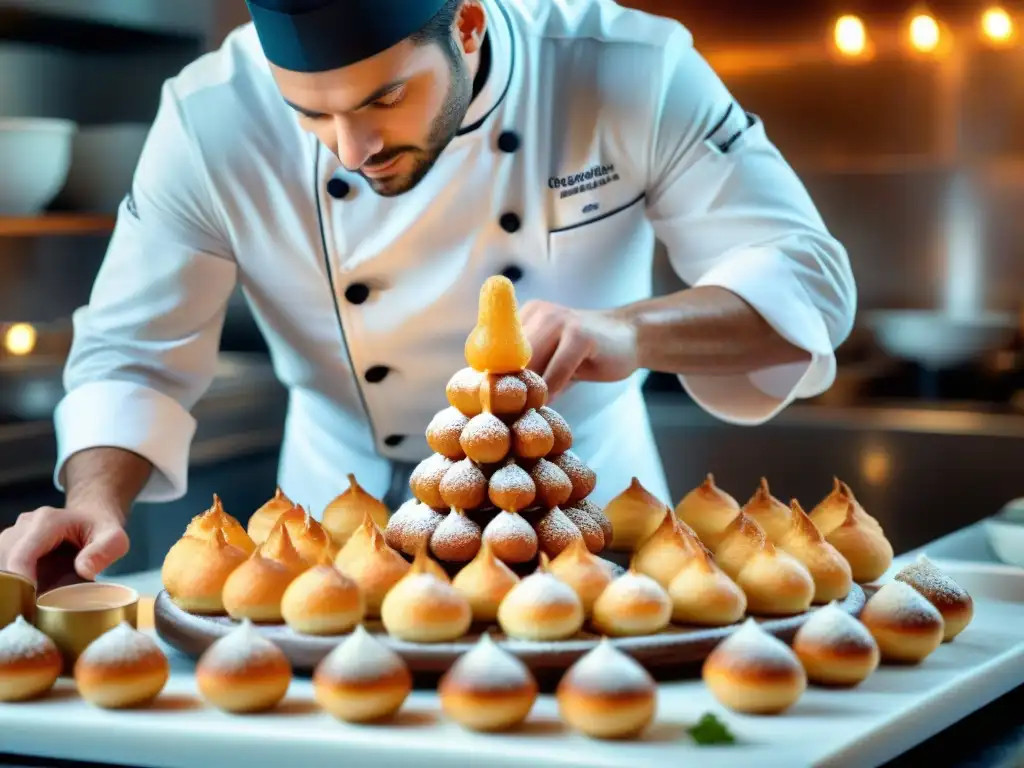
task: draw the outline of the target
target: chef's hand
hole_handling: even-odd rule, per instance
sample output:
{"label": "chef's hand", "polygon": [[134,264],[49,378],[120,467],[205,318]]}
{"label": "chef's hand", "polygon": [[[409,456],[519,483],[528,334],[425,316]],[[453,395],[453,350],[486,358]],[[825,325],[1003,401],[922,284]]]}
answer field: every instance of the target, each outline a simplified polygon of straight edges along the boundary
{"label": "chef's hand", "polygon": [[577,310],[544,301],[531,301],[524,304],[521,310],[521,319],[525,334],[532,345],[533,353],[529,367],[544,378],[553,398],[574,380],[610,382],[625,379],[637,370],[637,338],[634,326],[611,311]]}
{"label": "chef's hand", "polygon": [[[76,574],[80,579],[91,580],[100,572],[125,555],[129,548],[129,540],[124,528],[123,518],[115,511],[98,508],[63,508],[44,507],[21,514],[14,525],[0,533],[0,569],[19,574],[35,582],[58,581]],[[41,574],[42,560],[63,546],[76,552],[73,559],[54,564],[55,568],[65,572]]]}

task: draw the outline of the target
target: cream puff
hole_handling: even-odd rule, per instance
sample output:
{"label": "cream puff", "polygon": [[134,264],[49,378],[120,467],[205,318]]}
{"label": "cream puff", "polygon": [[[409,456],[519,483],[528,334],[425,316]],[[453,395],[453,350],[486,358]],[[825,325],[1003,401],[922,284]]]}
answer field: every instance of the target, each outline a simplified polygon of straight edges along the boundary
{"label": "cream puff", "polygon": [[503,632],[509,637],[526,640],[542,641],[566,639],[576,634],[582,626],[584,619],[583,603],[575,590],[548,570],[546,557],[542,556],[540,565],[537,570],[517,583],[505,596],[498,608],[497,620]]}
{"label": "cream puff", "polygon": [[381,606],[385,596],[396,583],[408,573],[410,565],[401,555],[387,544],[383,533],[370,516],[366,514],[362,525],[337,555],[334,562],[338,569],[357,583],[364,598],[367,618],[376,618],[380,616]]}
{"label": "cream puff", "polygon": [[316,665],[312,679],[315,697],[320,706],[338,720],[356,723],[374,722],[393,716],[401,707],[412,690],[413,679],[408,666],[400,656],[366,631],[362,624]]}
{"label": "cream puff", "polygon": [[851,503],[847,508],[846,516],[839,525],[831,529],[820,528],[827,542],[836,548],[850,564],[853,580],[858,583],[869,583],[881,577],[891,565],[894,555],[892,546],[883,534],[858,514],[855,506]]}
{"label": "cream puff", "polygon": [[569,449],[549,459],[568,476],[572,487],[572,492],[565,505],[573,505],[589,496],[596,486],[596,474],[577,456]]}
{"label": "cream puff", "polygon": [[473,417],[482,412],[482,405],[479,392],[486,374],[469,367],[458,370],[451,378],[446,385],[446,395],[449,403],[467,417]]}
{"label": "cream puff", "polygon": [[183,610],[196,614],[221,615],[225,613],[223,590],[230,574],[248,560],[249,556],[244,551],[229,544],[222,529],[216,529],[212,536],[204,538],[182,537],[170,549],[164,559],[161,570],[162,583],[172,601]]}
{"label": "cream puff", "polygon": [[855,686],[870,676],[880,663],[880,652],[877,642],[865,626],[833,601],[812,613],[794,636],[792,648],[804,666],[810,682],[827,686]]}
{"label": "cream puff", "polygon": [[470,419],[455,407],[451,406],[439,412],[430,420],[426,429],[426,437],[428,445],[433,451],[454,461],[459,461],[467,456],[460,443],[460,437],[464,429],[468,424]]}
{"label": "cream puff", "polygon": [[169,678],[170,668],[168,660],[154,639],[123,621],[90,643],[76,660],[73,673],[77,688],[83,699],[98,707],[113,709],[136,707],[149,703],[159,695]]}
{"label": "cream puff", "polygon": [[538,414],[537,410],[529,409],[513,422],[510,428],[512,443],[512,452],[514,456],[524,459],[538,459],[548,456],[554,445],[554,437],[552,429],[546,420]]}
{"label": "cream puff", "polygon": [[410,642],[427,643],[450,641],[461,637],[467,633],[472,621],[472,609],[466,597],[445,578],[441,578],[430,567],[430,559],[425,546],[417,556],[408,572],[386,595],[381,605],[381,618],[388,635]]}
{"label": "cream puff", "polygon": [[471,607],[473,621],[481,623],[490,623],[496,620],[499,605],[506,595],[521,579],[504,563],[495,556],[489,542],[484,541],[479,551],[472,561],[459,571],[452,580],[452,586],[466,597]]}
{"label": "cream puff", "polygon": [[747,598],[743,591],[715,562],[709,550],[698,542],[691,557],[686,561],[668,585],[668,593],[672,603],[672,621],[681,624],[718,627],[736,623],[744,617],[747,607]]}
{"label": "cream puff", "polygon": [[282,623],[281,601],[289,584],[308,567],[292,544],[287,528],[277,524],[268,538],[250,557],[231,572],[225,581],[222,593],[223,604],[228,615],[237,620],[248,619],[255,622]]}
{"label": "cream puff", "polygon": [[516,564],[530,562],[537,554],[539,545],[538,534],[526,519],[517,513],[501,511],[484,527],[482,539],[488,542],[496,557],[506,563]]}
{"label": "cream puff", "polygon": [[415,499],[411,499],[399,507],[389,521],[384,531],[385,539],[390,547],[411,556],[416,554],[423,545],[428,545],[434,532],[445,519],[445,515]]}
{"label": "cream puff", "polygon": [[466,510],[476,509],[484,504],[487,499],[488,485],[488,479],[479,465],[469,458],[467,458],[453,464],[444,474],[438,486],[438,490],[442,502],[439,508],[449,508],[453,507]]}
{"label": "cream puff", "polygon": [[493,473],[488,481],[488,499],[498,509],[513,512],[518,512],[530,506],[536,498],[538,489],[537,485],[529,473],[513,460],[507,462]]}
{"label": "cream puff", "polygon": [[246,531],[236,519],[224,511],[220,498],[214,493],[212,507],[191,520],[183,535],[189,537],[202,539],[212,537],[217,530],[222,531],[229,544],[241,550],[248,555],[255,551],[256,545]]}
{"label": "cream puff", "polygon": [[656,716],[657,687],[649,672],[634,659],[616,648],[607,638],[602,638],[596,647],[580,658],[566,671],[556,689],[556,697],[561,717],[568,725],[590,737],[605,739],[625,739],[637,737],[650,725]]}
{"label": "cream puff", "polygon": [[612,525],[613,533],[609,548],[614,551],[634,552],[652,535],[661,523],[668,510],[664,502],[652,495],[640,482],[638,478],[633,477],[629,486],[605,505],[604,513]]}
{"label": "cream puff", "polygon": [[573,442],[573,436],[569,423],[557,411],[545,405],[536,409],[539,416],[547,422],[552,431],[554,441],[549,455],[553,457],[564,453],[572,448]]}
{"label": "cream puff", "polygon": [[485,411],[471,418],[460,434],[460,445],[468,460],[482,464],[491,464],[499,462],[508,455],[512,447],[512,431],[498,416]]}
{"label": "cream puff", "polygon": [[720,703],[734,711],[751,714],[778,714],[795,704],[807,688],[807,675],[794,651],[782,641],[766,632],[754,619],[747,619],[743,624],[714,648],[705,661],[702,670],[702,677],[709,690]]}
{"label": "cream puff", "polygon": [[483,411],[500,416],[512,416],[520,414],[527,409],[528,388],[526,383],[520,376],[513,374],[486,374],[481,382],[479,390],[480,403]]}
{"label": "cream puff", "polygon": [[866,511],[856,498],[849,486],[838,478],[834,476],[832,490],[809,514],[812,520],[825,535],[840,525],[846,520],[848,508],[852,504],[854,508],[854,514],[861,523],[874,530],[880,535],[884,536],[884,531],[878,521]]}
{"label": "cream puff", "polygon": [[411,491],[416,499],[431,508],[447,508],[452,505],[447,504],[442,497],[440,490],[440,484],[445,475],[455,464],[452,460],[440,454],[434,453],[419,463],[411,473],[409,482]]}
{"label": "cream puff", "polygon": [[762,477],[758,488],[752,496],[742,508],[743,512],[760,525],[772,543],[778,545],[789,532],[792,526],[792,516],[790,508],[772,495],[766,478]]}
{"label": "cream puff", "polygon": [[565,507],[582,511],[588,515],[598,524],[602,531],[604,538],[604,546],[608,547],[614,535],[614,530],[610,520],[607,517],[601,507],[589,499],[583,499]]}
{"label": "cream puff", "polygon": [[452,563],[466,563],[472,560],[479,551],[482,540],[481,527],[461,510],[453,508],[434,530],[429,541],[430,550],[440,560]]}
{"label": "cream puff", "polygon": [[[297,506],[285,512],[279,517],[275,527],[282,526],[286,529],[293,547],[307,567],[311,567],[320,561],[322,555],[326,554],[332,557],[336,554],[339,548],[326,528],[313,518],[306,509]],[[274,535],[273,528],[270,535]]]}
{"label": "cream puff", "polygon": [[545,407],[548,401],[549,393],[547,385],[542,376],[529,369],[524,369],[515,375],[525,384],[527,393],[525,402],[520,410],[535,409],[539,411]]}
{"label": "cream puff", "polygon": [[285,654],[271,641],[259,633],[249,619],[243,619],[237,627],[211,644],[202,654],[197,662],[195,675],[198,689],[205,700],[216,708],[233,713],[255,713],[272,709],[284,698],[292,681],[292,667]]}
{"label": "cream puff", "polygon": [[661,523],[638,549],[632,561],[636,569],[650,577],[666,588],[675,576],[694,555],[697,547],[701,546],[694,533],[687,524],[680,522],[669,509],[665,508]]}
{"label": "cream puff", "polygon": [[518,726],[527,718],[537,698],[538,686],[534,677],[522,661],[497,645],[485,632],[471,650],[458,658],[440,680],[438,690],[441,706],[446,715],[459,724],[471,730],[485,732],[504,731]]}
{"label": "cream puff", "polygon": [[293,502],[283,493],[282,489],[278,486],[275,491],[274,496],[250,516],[247,526],[247,533],[255,546],[262,544],[265,540],[281,515],[295,506]]}
{"label": "cream puff", "polygon": [[973,600],[968,593],[923,554],[914,562],[904,567],[894,576],[895,580],[908,584],[924,596],[942,615],[944,623],[944,642],[950,641],[966,628],[973,617]]}
{"label": "cream puff", "polygon": [[390,513],[386,505],[363,488],[358,482],[354,474],[348,473],[347,478],[349,486],[325,507],[322,517],[322,525],[334,543],[336,551],[345,545],[351,535],[360,525],[365,515],[369,514],[377,525],[383,528],[388,524]]}
{"label": "cream puff", "polygon": [[588,551],[595,555],[601,553],[605,548],[606,541],[602,527],[593,516],[585,510],[578,507],[565,507],[561,509],[565,515],[578,529]]}
{"label": "cream puff", "polygon": [[945,631],[943,618],[939,610],[920,593],[908,584],[901,581],[892,581],[883,586],[869,598],[860,616],[861,621],[874,637],[879,646],[882,661],[914,664],[922,661],[938,648],[943,640]]}
{"label": "cream puff", "polygon": [[366,610],[365,599],[355,580],[339,571],[334,565],[329,555],[325,551],[319,563],[301,574],[289,584],[282,598],[281,611],[284,621],[294,632],[313,635],[335,635],[347,632],[363,620]]}
{"label": "cream puff", "polygon": [[582,541],[583,537],[579,529],[558,507],[554,507],[545,513],[536,524],[535,528],[537,536],[539,549],[550,558],[556,557],[570,545],[577,540]]}
{"label": "cream puff", "polygon": [[[533,502],[536,506],[547,509],[555,507],[565,507],[566,503],[572,494],[572,483],[564,471],[551,461],[543,457],[533,462],[527,471],[535,489],[535,497]],[[498,508],[507,509],[507,507],[497,503]]]}
{"label": "cream puff", "polygon": [[668,626],[672,612],[672,602],[666,590],[655,580],[631,567],[628,571],[612,581],[593,604],[591,623],[599,633],[610,636],[629,636],[655,634]]}
{"label": "cream puff", "polygon": [[717,487],[712,474],[708,473],[703,483],[695,489],[691,491],[680,501],[675,510],[676,517],[686,523],[694,530],[699,539],[715,554],[727,529],[740,512],[740,506],[734,497]]}
{"label": "cream puff", "polygon": [[791,523],[789,528],[775,543],[778,548],[794,557],[807,567],[814,581],[814,592],[813,603],[820,605],[845,598],[850,592],[853,582],[851,566],[839,551],[827,541],[801,507],[795,498],[791,503]]}
{"label": "cream puff", "polygon": [[602,561],[590,552],[582,538],[576,540],[549,563],[549,572],[576,591],[582,603],[585,615],[590,616],[595,602],[612,581],[613,577],[611,572]]}
{"label": "cream puff", "polygon": [[0,630],[0,702],[11,702],[26,701],[43,695],[52,688],[63,668],[62,656],[53,640],[30,623],[19,614],[13,622]]}

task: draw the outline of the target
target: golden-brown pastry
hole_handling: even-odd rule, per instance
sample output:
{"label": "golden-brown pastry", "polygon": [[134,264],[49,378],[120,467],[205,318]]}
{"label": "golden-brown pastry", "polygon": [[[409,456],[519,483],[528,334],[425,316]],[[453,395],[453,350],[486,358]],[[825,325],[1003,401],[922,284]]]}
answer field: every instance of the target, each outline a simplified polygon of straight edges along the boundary
{"label": "golden-brown pastry", "polygon": [[329,554],[324,552],[320,563],[305,571],[292,581],[283,595],[281,609],[283,619],[295,632],[313,635],[335,635],[347,632],[363,620],[366,608],[364,598],[355,580],[343,574],[334,566]]}
{"label": "golden-brown pastry", "polygon": [[666,590],[655,580],[631,567],[628,571],[613,580],[593,604],[591,624],[601,633],[610,636],[628,636],[654,634],[665,628],[669,623],[673,609],[672,602]]}
{"label": "golden-brown pastry", "polygon": [[488,464],[499,462],[507,456],[512,446],[512,434],[510,428],[497,416],[486,411],[472,418],[461,432],[460,444],[466,456],[474,462]]}
{"label": "golden-brown pastry", "polygon": [[883,586],[869,598],[860,616],[860,620],[876,639],[883,661],[914,664],[922,661],[940,646],[944,637],[944,623],[941,613],[920,593],[908,584],[901,581],[892,581]]}
{"label": "golden-brown pastry", "polygon": [[446,515],[414,499],[410,499],[401,505],[388,522],[384,532],[385,539],[390,547],[405,554],[414,555],[425,545],[429,543],[434,533],[444,520]]}
{"label": "golden-brown pastry", "polygon": [[547,385],[542,376],[529,369],[524,369],[515,375],[527,386],[527,397],[525,402],[520,410],[536,409],[538,410],[545,406],[548,400],[549,392]]}
{"label": "golden-brown pastry", "polygon": [[640,572],[654,579],[666,588],[682,567],[694,556],[696,548],[700,545],[695,533],[684,523],[678,520],[668,507],[663,507],[663,516],[661,522],[651,535],[640,546],[633,558],[634,567]]}
{"label": "golden-brown pastry", "polygon": [[740,621],[746,613],[747,599],[743,591],[715,562],[709,550],[698,541],[692,554],[667,586],[672,605],[672,622],[704,626],[726,626]]}
{"label": "golden-brown pastry", "polygon": [[702,677],[709,690],[721,704],[736,711],[751,714],[778,714],[795,704],[807,687],[806,673],[798,658],[791,648],[779,639],[769,634],[753,619],[747,619],[741,626],[717,645],[705,661],[702,670]]}
{"label": "golden-brown pastry", "polygon": [[77,689],[83,699],[98,707],[116,709],[135,707],[147,704],[157,697],[165,686],[170,674],[168,659],[153,638],[123,621],[89,644],[76,660],[73,673]]}
{"label": "golden-brown pastry", "polygon": [[877,643],[866,627],[834,602],[811,613],[794,637],[792,647],[804,667],[810,682],[826,686],[855,686],[870,676],[879,665],[880,653]]}
{"label": "golden-brown pastry", "polygon": [[592,516],[584,510],[577,507],[566,507],[561,510],[580,532],[587,549],[594,554],[598,554],[605,549],[605,538],[602,528]]}
{"label": "golden-brown pastry", "polygon": [[820,529],[828,542],[836,548],[850,564],[853,580],[858,583],[868,583],[881,577],[888,569],[892,562],[894,554],[891,544],[884,535],[857,515],[855,506],[851,502],[847,509],[847,515],[841,524],[830,530]]}
{"label": "golden-brown pastry", "polygon": [[518,512],[528,507],[534,502],[538,488],[528,472],[512,460],[495,470],[489,479],[488,484],[488,497],[492,504],[500,510],[512,512]]}
{"label": "golden-brown pastry", "polygon": [[467,516],[464,511],[453,508],[437,527],[430,538],[430,550],[439,560],[455,563],[467,563],[475,557],[481,547],[482,533],[479,525]]}
{"label": "golden-brown pastry", "polygon": [[173,544],[164,559],[161,571],[162,583],[172,601],[188,613],[219,615],[225,612],[222,596],[225,583],[232,572],[248,560],[249,556],[241,550],[229,544],[222,529],[216,529],[212,536],[202,539],[185,536]]}
{"label": "golden-brown pastry", "polygon": [[195,673],[197,686],[203,698],[214,707],[231,713],[255,713],[272,709],[285,697],[292,679],[292,668],[286,656],[274,643],[259,633],[249,619],[244,619],[237,627],[210,645],[198,660]]}
{"label": "golden-brown pastry", "polygon": [[566,672],[557,686],[556,696],[561,718],[573,728],[591,737],[606,739],[626,739],[639,736],[656,717],[657,687],[651,675],[636,660],[614,647],[607,638],[602,638],[596,647],[576,661]]}
{"label": "golden-brown pastry", "polygon": [[758,488],[746,504],[742,507],[742,511],[761,526],[772,543],[778,545],[784,536],[789,533],[792,526],[792,517],[790,508],[772,495],[766,478],[762,477]]}
{"label": "golden-brown pastry", "polygon": [[547,421],[535,410],[531,409],[522,414],[511,426],[512,442],[512,448],[514,455],[521,458],[534,459],[541,458],[548,455],[554,446],[554,436],[551,428]]}
{"label": "golden-brown pastry", "polygon": [[942,615],[944,623],[944,642],[950,641],[966,628],[973,617],[973,600],[968,593],[923,554],[920,554],[915,562],[903,567],[893,578],[908,584],[924,596]]}
{"label": "golden-brown pastry", "polygon": [[480,401],[483,411],[499,416],[509,416],[521,413],[525,408],[528,391],[527,385],[518,375],[506,374],[487,374],[481,382],[479,392]]}
{"label": "golden-brown pastry", "polygon": [[552,574],[575,590],[583,605],[585,615],[591,615],[593,604],[612,581],[612,575],[607,567],[594,555],[590,552],[582,538],[574,541],[549,563],[549,569]]}
{"label": "golden-brown pastry", "polygon": [[490,543],[494,556],[506,563],[522,563],[530,561],[537,555],[539,543],[537,533],[527,520],[517,513],[501,511],[484,528],[482,538]]}
{"label": "golden-brown pastry", "polygon": [[214,494],[211,508],[191,520],[183,535],[195,538],[210,538],[218,530],[222,531],[229,544],[233,545],[247,554],[251,554],[255,550],[256,545],[238,521],[233,517],[225,512],[218,496]]}
{"label": "golden-brown pastry", "polygon": [[363,489],[356,479],[355,474],[349,473],[347,477],[349,487],[327,505],[322,516],[322,524],[338,549],[346,544],[350,536],[360,525],[365,515],[369,514],[379,527],[387,526],[390,513],[388,507],[381,501]]}
{"label": "golden-brown pastry", "polygon": [[519,581],[519,577],[503,562],[494,556],[490,543],[484,540],[479,551],[472,561],[458,572],[452,580],[452,586],[464,595],[470,604],[474,622],[490,623],[496,620],[498,607],[505,596]]}
{"label": "golden-brown pastry", "polygon": [[488,277],[481,289],[477,323],[467,339],[465,346],[465,357],[470,366],[476,370],[492,373],[517,373],[527,367],[532,354],[532,348],[523,331],[518,313],[514,286],[508,278],[500,275]]}
{"label": "golden-brown pastry", "polygon": [[838,477],[834,477],[832,490],[811,512],[809,516],[819,529],[826,534],[846,521],[848,507],[852,504],[854,508],[854,513],[858,520],[884,537],[883,528],[876,519],[865,511],[847,484],[841,481]]}
{"label": "golden-brown pastry", "polygon": [[536,408],[538,413],[548,424],[552,431],[553,437],[553,444],[548,456],[557,456],[571,449],[573,442],[573,437],[571,429],[567,421],[555,410],[546,406]]}
{"label": "golden-brown pastry", "polygon": [[567,450],[551,459],[552,463],[559,467],[569,478],[572,488],[572,492],[565,504],[573,505],[587,497],[594,489],[596,485],[596,474],[570,450]]}
{"label": "golden-brown pastry", "polygon": [[225,582],[222,593],[224,607],[229,616],[238,620],[247,618],[255,622],[278,623],[282,621],[281,602],[285,591],[289,585],[307,566],[293,546],[286,527],[277,524],[268,538],[248,559],[232,571]]}
{"label": "golden-brown pastry", "polygon": [[547,567],[547,559],[542,555],[540,565],[537,570],[517,583],[506,595],[499,606],[497,620],[502,630],[507,636],[520,639],[541,641],[566,639],[576,634],[582,626],[584,619],[584,611],[582,601],[574,589],[551,573]]}
{"label": "golden-brown pastry", "polygon": [[443,503],[439,508],[447,508],[454,507],[466,510],[475,509],[483,505],[487,497],[488,485],[488,479],[481,469],[471,459],[467,458],[452,465],[441,479],[438,489]]}
{"label": "golden-brown pastry", "polygon": [[534,484],[536,491],[536,502],[538,506],[547,509],[557,506],[562,506],[572,494],[572,484],[567,475],[555,464],[544,458],[540,458],[529,468],[529,475]]}
{"label": "golden-brown pastry", "polygon": [[716,562],[737,584],[746,594],[748,611],[755,615],[792,615],[806,611],[810,607],[814,594],[814,581],[808,569],[794,557],[776,548],[759,525],[741,512],[727,529],[715,555]]}
{"label": "golden-brown pastry", "polygon": [[555,557],[573,542],[583,538],[581,532],[571,520],[558,507],[554,507],[544,514],[535,526],[540,550],[550,557]]}
{"label": "golden-brown pastry", "polygon": [[0,630],[0,702],[11,702],[26,701],[43,695],[52,688],[63,668],[62,656],[53,640],[26,620],[22,615],[18,615],[13,622]]}
{"label": "golden-brown pastry", "polygon": [[399,711],[412,689],[413,679],[408,666],[400,656],[366,631],[360,624],[316,666],[312,679],[315,698],[320,706],[338,720],[357,723],[380,721],[389,718]]}
{"label": "golden-brown pastry", "polygon": [[[320,561],[322,555],[326,554],[332,557],[337,554],[339,548],[326,528],[313,518],[306,509],[296,506],[282,514],[275,525],[286,528],[291,544],[308,568]],[[273,528],[267,541],[276,534]]]}
{"label": "golden-brown pastry", "polygon": [[454,721],[471,730],[486,732],[504,731],[517,726],[526,719],[537,697],[538,687],[536,680],[522,661],[493,642],[488,633],[484,633],[471,650],[459,657],[439,681],[438,692],[443,711]]}
{"label": "golden-brown pastry", "polygon": [[740,511],[740,507],[736,499],[716,485],[712,474],[708,473],[703,483],[689,493],[680,501],[675,510],[676,516],[694,530],[701,541],[715,554],[728,526],[734,521]]}
{"label": "golden-brown pastry", "polygon": [[588,499],[584,499],[567,506],[580,510],[586,513],[601,527],[605,543],[605,548],[609,546],[614,534],[613,527],[611,523],[600,506]]}
{"label": "golden-brown pastry", "polygon": [[467,456],[462,446],[460,440],[463,431],[470,421],[458,408],[451,406],[438,412],[428,424],[426,431],[426,437],[429,447],[438,454],[445,456],[454,461],[459,461]]}
{"label": "golden-brown pastry", "polygon": [[385,628],[391,636],[411,642],[428,643],[454,640],[466,634],[472,621],[472,609],[466,597],[451,585],[447,578],[442,579],[429,567],[430,559],[425,546],[417,555],[409,571],[386,595],[381,606],[381,618]]}
{"label": "golden-brown pastry", "polygon": [[794,557],[806,566],[811,574],[815,584],[813,603],[821,605],[844,598],[849,594],[853,582],[850,564],[835,547],[828,543],[818,529],[803,510],[795,498],[791,503],[791,528],[775,542],[778,548]]}
{"label": "golden-brown pastry", "polygon": [[609,501],[603,512],[611,522],[613,533],[610,549],[617,551],[634,552],[652,535],[661,523],[668,509],[665,503],[659,500],[644,488],[637,477],[633,477],[628,488]]}
{"label": "golden-brown pastry", "polygon": [[356,581],[365,600],[366,616],[370,618],[379,618],[381,605],[386,594],[396,583],[408,573],[410,565],[399,553],[388,545],[383,534],[371,518],[367,516],[361,529],[354,534],[335,559],[335,566],[343,573]]}
{"label": "golden-brown pastry", "polygon": [[[253,549],[264,542],[280,516],[295,505],[284,493],[281,488],[277,486],[274,496],[252,514],[247,525],[247,534],[253,543]],[[246,554],[251,554],[251,549]]]}
{"label": "golden-brown pastry", "polygon": [[410,476],[410,489],[417,500],[432,508],[438,509],[450,506],[444,500],[440,491],[440,484],[445,475],[456,464],[452,460],[440,454],[434,453],[419,463],[414,469]]}
{"label": "golden-brown pastry", "polygon": [[482,412],[482,405],[480,399],[479,390],[485,374],[470,367],[466,367],[456,372],[446,385],[446,395],[449,403],[466,416],[471,418]]}

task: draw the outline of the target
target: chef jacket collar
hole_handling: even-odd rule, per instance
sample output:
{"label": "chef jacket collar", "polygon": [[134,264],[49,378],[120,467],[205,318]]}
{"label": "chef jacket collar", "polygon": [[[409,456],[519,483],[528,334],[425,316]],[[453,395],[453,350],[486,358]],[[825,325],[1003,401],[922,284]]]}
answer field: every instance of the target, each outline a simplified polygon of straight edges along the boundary
{"label": "chef jacket collar", "polygon": [[511,20],[500,0],[483,0],[488,22],[488,36],[491,47],[491,58],[490,71],[485,84],[480,92],[472,101],[458,133],[459,137],[478,129],[501,103],[509,89],[516,61],[516,44]]}

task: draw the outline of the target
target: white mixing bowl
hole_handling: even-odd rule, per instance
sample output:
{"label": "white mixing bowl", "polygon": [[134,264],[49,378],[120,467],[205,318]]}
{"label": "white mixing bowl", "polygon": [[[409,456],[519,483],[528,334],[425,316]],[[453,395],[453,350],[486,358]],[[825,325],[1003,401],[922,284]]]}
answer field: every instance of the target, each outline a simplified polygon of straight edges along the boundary
{"label": "white mixing bowl", "polygon": [[65,184],[71,161],[72,140],[77,128],[75,122],[59,119],[37,118],[0,118],[0,215],[25,216],[39,213],[50,204]]}

